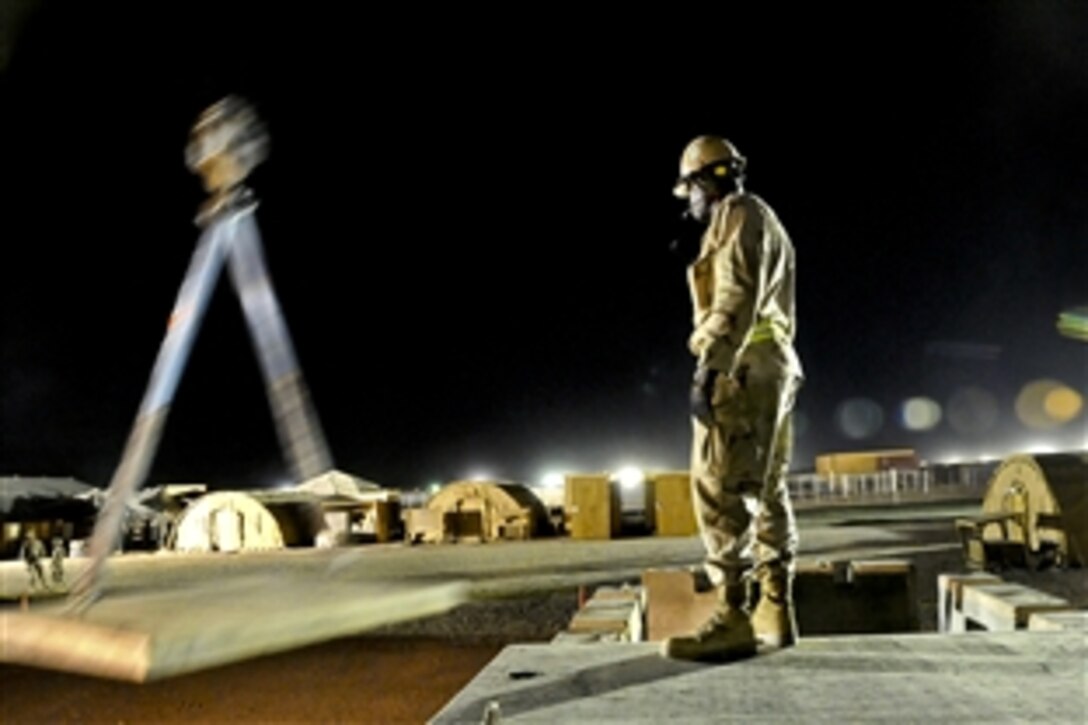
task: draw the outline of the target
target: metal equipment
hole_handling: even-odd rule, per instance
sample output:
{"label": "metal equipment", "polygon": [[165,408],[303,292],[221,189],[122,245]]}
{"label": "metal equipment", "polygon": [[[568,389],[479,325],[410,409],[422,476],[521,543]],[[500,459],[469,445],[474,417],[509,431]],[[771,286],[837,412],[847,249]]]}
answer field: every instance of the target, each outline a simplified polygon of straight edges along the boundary
{"label": "metal equipment", "polygon": [[117,548],[125,505],[144,481],[154,457],[174,395],[215,284],[226,260],[260,361],[280,442],[297,481],[306,480],[332,469],[332,461],[293,350],[291,340],[265,266],[260,235],[254,215],[258,202],[243,182],[266,155],[267,136],[252,106],[232,95],[205,110],[194,127],[186,154],[188,167],[200,176],[210,196],[196,220],[204,228],[180,291],[144,397],[119,464],[110,483],[87,550],[90,562],[72,588],[71,605],[76,611],[85,608],[100,596],[105,559]]}
{"label": "metal equipment", "polygon": [[983,500],[981,516],[956,521],[968,564],[976,569],[1009,567],[1044,568],[1050,566],[1082,566],[1088,563],[1088,452],[1046,455],[1016,455],[1005,460],[992,475]]}

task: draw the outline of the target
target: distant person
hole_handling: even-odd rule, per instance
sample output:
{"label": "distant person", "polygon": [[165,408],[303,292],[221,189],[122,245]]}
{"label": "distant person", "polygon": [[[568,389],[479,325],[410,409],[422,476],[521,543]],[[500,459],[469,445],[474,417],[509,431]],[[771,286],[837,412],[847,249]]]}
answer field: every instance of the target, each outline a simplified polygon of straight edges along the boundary
{"label": "distant person", "polygon": [[[803,375],[793,344],[795,332],[794,286],[795,262],[793,245],[773,210],[760,198],[743,190],[746,159],[724,138],[704,135],[693,140],[683,152],[675,195],[688,200],[687,216],[703,227],[699,249],[688,270],[695,325],[687,345],[697,361],[691,393],[693,432],[691,475],[695,510],[706,551],[705,570],[720,596],[716,612],[694,635],[673,637],[663,642],[663,655],[692,660],[729,660],[754,654],[759,640],[770,646],[789,646],[798,638],[791,595],[798,538],[786,481],[792,444],[790,413]],[[753,611],[749,611],[748,583],[755,576],[762,594]]]}
{"label": "distant person", "polygon": [[52,541],[51,562],[51,574],[53,584],[58,587],[64,584],[64,564],[66,555],[64,543],[62,537],[54,537]]}
{"label": "distant person", "polygon": [[25,535],[20,554],[27,567],[30,583],[30,589],[48,589],[42,561],[47,554],[44,544],[37,536],[36,531],[28,530]]}

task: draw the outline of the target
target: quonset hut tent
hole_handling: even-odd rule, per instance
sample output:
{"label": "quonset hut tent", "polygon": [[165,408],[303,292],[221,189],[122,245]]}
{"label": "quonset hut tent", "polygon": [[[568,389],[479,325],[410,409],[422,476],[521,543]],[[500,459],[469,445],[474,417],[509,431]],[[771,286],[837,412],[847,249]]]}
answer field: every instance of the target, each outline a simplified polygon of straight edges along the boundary
{"label": "quonset hut tent", "polygon": [[313,546],[323,526],[317,501],[311,496],[300,494],[271,494],[232,491],[210,493],[194,501],[181,515],[168,541],[168,548],[180,551],[199,552],[216,551],[227,552],[278,549],[290,546]]}
{"label": "quonset hut tent", "polygon": [[409,538],[415,541],[463,541],[522,540],[549,533],[550,526],[547,511],[538,497],[522,484],[493,481],[460,481],[446,485],[428,501],[424,510],[411,510]]}

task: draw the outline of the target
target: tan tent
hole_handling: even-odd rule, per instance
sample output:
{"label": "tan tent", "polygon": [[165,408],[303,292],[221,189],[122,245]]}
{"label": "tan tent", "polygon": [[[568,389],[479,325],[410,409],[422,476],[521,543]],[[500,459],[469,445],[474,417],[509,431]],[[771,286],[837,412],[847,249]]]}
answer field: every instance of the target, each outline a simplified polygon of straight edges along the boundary
{"label": "tan tent", "polygon": [[385,494],[389,492],[377,484],[338,470],[331,470],[320,475],[310,479],[296,486],[295,490],[302,491],[325,497],[334,496],[357,499],[362,498],[368,499],[377,494]]}
{"label": "tan tent", "polygon": [[451,540],[485,541],[526,539],[548,532],[548,514],[541,501],[525,485],[490,481],[461,481],[446,485],[428,501],[426,509],[411,517],[409,537],[420,541]]}
{"label": "tan tent", "polygon": [[182,513],[168,541],[168,547],[180,551],[219,551],[228,552],[248,550],[279,549],[286,546],[313,545],[322,523],[315,499],[309,496],[264,494],[251,495],[243,492],[214,492],[197,499]]}
{"label": "tan tent", "polygon": [[324,524],[332,541],[337,544],[359,543],[367,541],[385,542],[401,536],[399,492],[338,470],[331,470],[295,486],[294,491],[316,497],[324,514]]}

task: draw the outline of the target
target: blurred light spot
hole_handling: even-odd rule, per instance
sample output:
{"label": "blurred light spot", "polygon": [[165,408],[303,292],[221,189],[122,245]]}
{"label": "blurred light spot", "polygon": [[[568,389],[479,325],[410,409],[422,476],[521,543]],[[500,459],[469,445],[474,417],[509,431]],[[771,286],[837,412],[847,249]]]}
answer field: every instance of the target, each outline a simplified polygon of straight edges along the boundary
{"label": "blurred light spot", "polygon": [[839,407],[836,413],[836,421],[843,434],[852,439],[859,440],[874,436],[882,428],[884,417],[883,410],[876,402],[866,398],[854,398],[843,402]]}
{"label": "blurred light spot", "polygon": [[622,488],[630,489],[641,485],[644,481],[644,474],[639,468],[631,466],[621,468],[617,473],[615,477],[620,483]]}
{"label": "blurred light spot", "polygon": [[1083,400],[1079,393],[1058,381],[1049,379],[1040,379],[1028,383],[1020,392],[1016,400],[1015,409],[1019,420],[1027,427],[1046,430],[1056,428],[1070,421],[1079,414],[1083,405]]}
{"label": "blurred light spot", "polygon": [[492,478],[487,472],[483,471],[475,471],[468,476],[468,480],[473,481],[483,481],[492,480]]}
{"label": "blurred light spot", "polygon": [[1044,401],[1044,409],[1056,422],[1065,423],[1077,417],[1083,408],[1083,397],[1071,388],[1062,386],[1048,393]]}
{"label": "blurred light spot", "polygon": [[902,408],[902,423],[908,429],[914,431],[929,431],[938,425],[942,417],[941,406],[934,400],[924,397],[917,397],[906,400]]}
{"label": "blurred light spot", "polygon": [[994,396],[984,389],[975,387],[967,387],[956,391],[951,398],[947,406],[947,413],[950,426],[957,432],[963,434],[975,434],[987,432],[996,424],[999,414],[998,404]]}
{"label": "blurred light spot", "polygon": [[555,472],[551,472],[544,475],[541,480],[542,487],[550,489],[561,488],[565,486],[565,478],[563,474]]}
{"label": "blurred light spot", "polygon": [[440,491],[442,487],[440,483],[434,482],[427,485],[427,492],[431,495],[435,495]]}
{"label": "blurred light spot", "polygon": [[1069,309],[1060,313],[1057,326],[1059,333],[1067,337],[1081,341],[1088,342],[1088,306]]}

